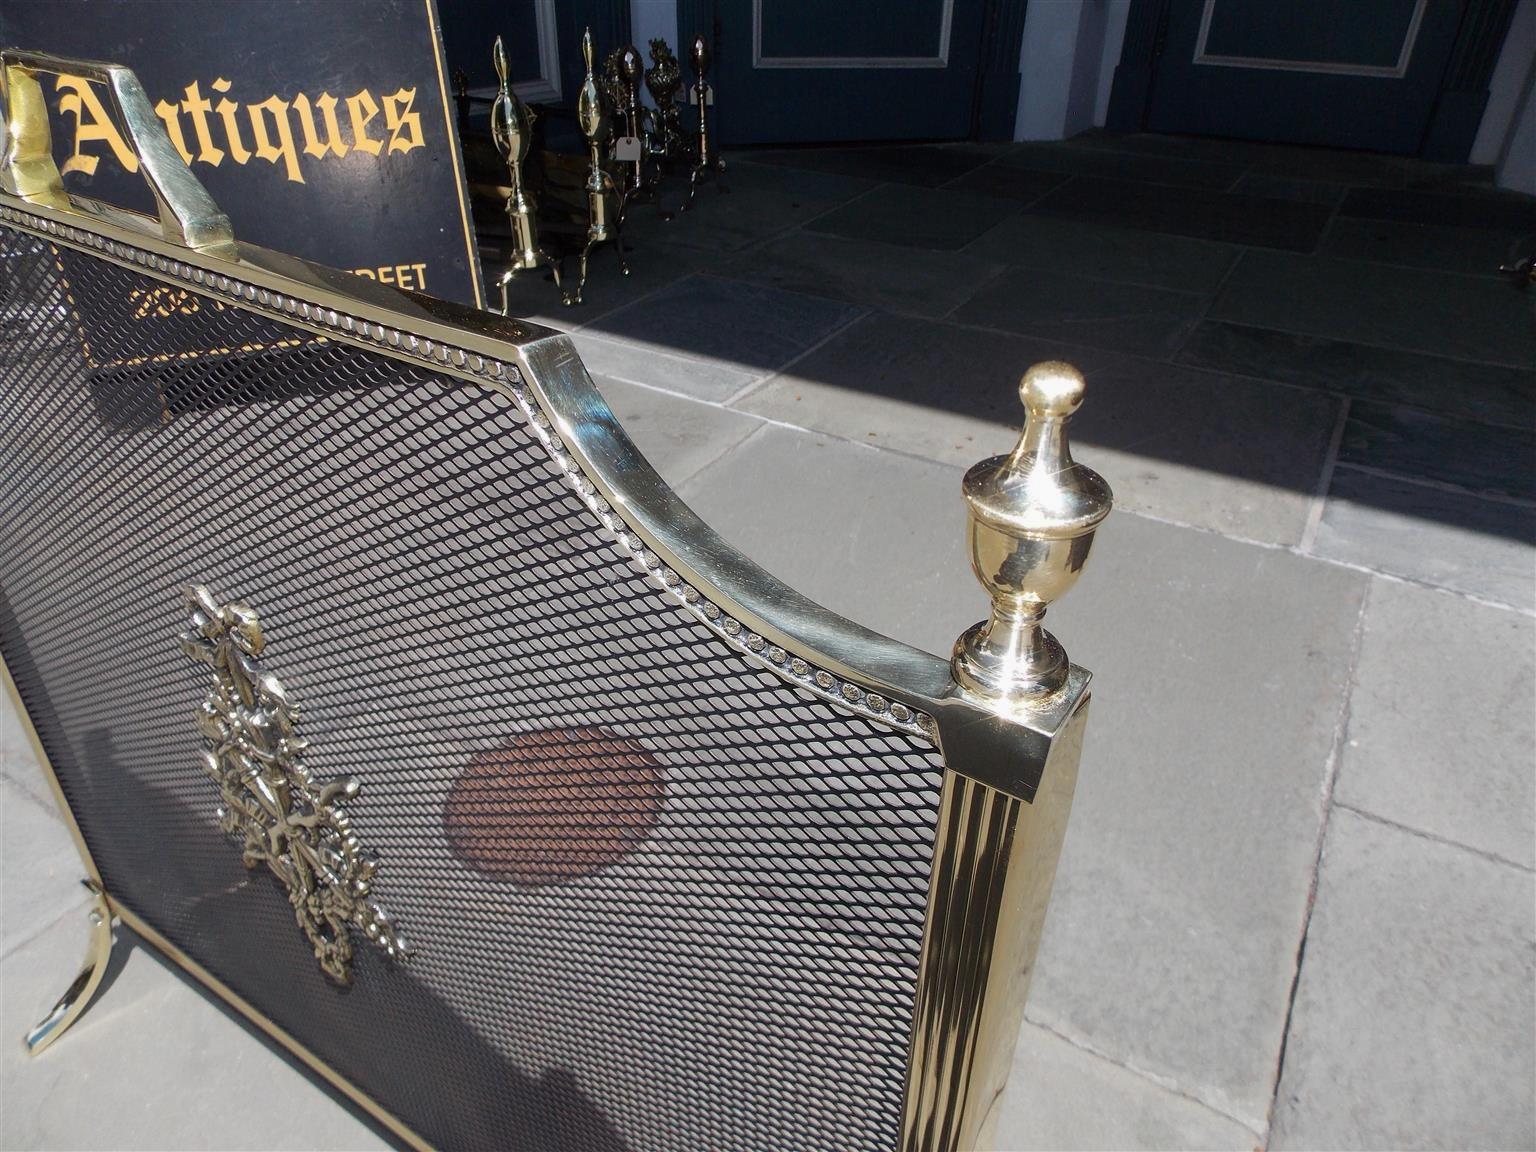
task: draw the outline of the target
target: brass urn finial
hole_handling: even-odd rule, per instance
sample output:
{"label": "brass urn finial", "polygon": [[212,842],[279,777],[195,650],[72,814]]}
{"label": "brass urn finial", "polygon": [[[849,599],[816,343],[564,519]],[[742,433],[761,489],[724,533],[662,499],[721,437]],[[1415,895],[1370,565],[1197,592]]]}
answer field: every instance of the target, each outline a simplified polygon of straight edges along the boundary
{"label": "brass urn finial", "polygon": [[632,45],[626,45],[619,50],[618,67],[620,77],[631,92],[637,94],[644,70],[643,61],[637,48]]}
{"label": "brass urn finial", "polygon": [[957,683],[969,693],[1005,705],[1035,706],[1048,703],[1067,682],[1069,666],[1065,650],[1041,624],[1047,606],[1070,590],[1086,562],[1097,526],[1112,509],[1112,491],[1099,474],[1071,460],[1065,424],[1081,405],[1086,385],[1080,371],[1063,361],[1045,361],[1032,366],[1021,379],[1020,394],[1028,415],[1020,438],[1011,455],[990,458],[969,469],[962,487],[969,510],[968,543],[974,572],[993,598],[990,618],[966,631],[955,646],[951,667]]}

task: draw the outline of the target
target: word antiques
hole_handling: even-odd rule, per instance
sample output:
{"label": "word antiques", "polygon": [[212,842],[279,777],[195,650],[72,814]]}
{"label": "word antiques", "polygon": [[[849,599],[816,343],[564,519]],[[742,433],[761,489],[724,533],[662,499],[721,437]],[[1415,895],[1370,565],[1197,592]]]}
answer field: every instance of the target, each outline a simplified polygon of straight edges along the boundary
{"label": "word antiques", "polygon": [[[226,158],[242,167],[254,158],[273,164],[281,162],[287,180],[305,184],[299,152],[317,161],[347,156],[350,150],[376,156],[409,152],[425,145],[421,118],[414,105],[417,90],[404,88],[377,98],[365,88],[341,100],[327,91],[313,100],[302,92],[287,100],[275,95],[256,103],[242,104],[227,97],[232,82],[216,77],[205,94],[196,80],[187,86],[179,104],[162,99],[154,108],[184,162],[220,166]],[[61,166],[62,173],[95,174],[100,157],[85,145],[105,143],[124,170],[136,173],[139,161],[88,80],[68,74],[57,76],[60,113],[74,117],[74,148]]]}

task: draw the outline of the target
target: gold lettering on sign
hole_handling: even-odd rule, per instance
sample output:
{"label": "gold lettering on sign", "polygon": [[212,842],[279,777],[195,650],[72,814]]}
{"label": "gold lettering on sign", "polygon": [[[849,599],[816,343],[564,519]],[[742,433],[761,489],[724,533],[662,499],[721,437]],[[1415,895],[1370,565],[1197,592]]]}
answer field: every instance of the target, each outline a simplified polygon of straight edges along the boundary
{"label": "gold lettering on sign", "polygon": [[[230,157],[238,164],[243,165],[247,163],[251,154],[240,139],[238,122],[236,118],[239,105],[225,97],[214,108],[221,118],[224,125]],[[216,92],[227,93],[231,87],[231,83],[227,79],[219,78],[210,83],[210,88]]]}
{"label": "gold lettering on sign", "polygon": [[426,263],[414,263],[374,268],[358,268],[353,270],[353,274],[383,283],[392,284],[403,289],[415,291],[426,291],[425,277]]}
{"label": "gold lettering on sign", "polygon": [[84,152],[83,145],[98,141],[107,143],[120,165],[131,174],[138,169],[137,156],[123,138],[89,82],[79,77],[59,75],[56,90],[62,93],[59,103],[60,113],[73,115],[75,123],[74,144],[72,154],[61,167],[61,173],[78,172],[88,176],[96,171],[99,157]]}
{"label": "gold lettering on sign", "polygon": [[208,115],[213,109],[208,100],[202,96],[197,82],[193,81],[185,90],[186,98],[180,106],[192,119],[195,133],[199,146],[198,161],[218,167],[224,156],[224,152],[212,144]]}
{"label": "gold lettering on sign", "polygon": [[[300,171],[291,128],[287,115],[289,104],[274,95],[262,103],[248,106],[247,111],[250,118],[257,157],[272,163],[283,160],[287,177],[292,182],[305,183],[304,178]],[[270,140],[263,112],[269,113],[278,138],[278,143],[275,147]]]}
{"label": "gold lettering on sign", "polygon": [[[372,138],[367,135],[367,125],[378,115],[379,107],[370,93],[364,90],[347,99],[353,135],[353,148],[377,156],[381,152],[382,146],[381,142]],[[366,115],[362,110],[366,104]]]}
{"label": "gold lettering on sign", "polygon": [[314,108],[319,109],[324,123],[327,137],[324,142],[320,141],[314,119],[309,98],[302,93],[294,97],[292,107],[298,115],[305,142],[304,153],[321,160],[329,153],[339,158],[346,155],[348,148],[342,141],[336,110],[338,101],[334,96],[327,91],[314,101]]}
{"label": "gold lettering on sign", "polygon": [[408,90],[402,89],[391,95],[385,97],[384,104],[386,124],[392,132],[388,147],[390,152],[407,152],[423,144],[419,114],[411,110],[415,96],[415,89]]}
{"label": "gold lettering on sign", "polygon": [[[175,149],[189,165],[221,166],[226,156],[243,167],[254,157],[281,169],[288,182],[306,184],[305,164],[342,158],[357,150],[374,157],[409,153],[426,145],[421,113],[414,109],[418,88],[403,88],[379,98],[366,88],[342,99],[327,91],[314,98],[300,92],[289,98],[275,94],[253,103],[231,98],[236,85],[222,76],[208,82],[208,90],[220,98],[214,104],[196,80],[186,86],[181,101],[161,100],[154,107]],[[73,149],[60,171],[94,175],[106,147],[124,170],[136,173],[139,161],[90,81],[68,74],[56,77],[60,113],[73,117]],[[345,102],[345,119],[338,113]]]}

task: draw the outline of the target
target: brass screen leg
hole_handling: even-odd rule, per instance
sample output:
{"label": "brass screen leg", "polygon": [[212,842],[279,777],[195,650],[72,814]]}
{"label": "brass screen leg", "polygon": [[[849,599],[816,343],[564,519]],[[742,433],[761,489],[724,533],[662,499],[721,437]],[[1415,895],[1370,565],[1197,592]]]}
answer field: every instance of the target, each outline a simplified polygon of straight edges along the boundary
{"label": "brass screen leg", "polygon": [[104,893],[92,883],[87,882],[95,897],[89,913],[91,936],[87,954],[83,967],[63,995],[44,1019],[27,1033],[26,1042],[29,1052],[36,1056],[58,1039],[84,1010],[95,994],[107,969],[113,941],[111,911]]}
{"label": "brass screen leg", "polygon": [[[991,1146],[1002,1094],[1006,1086],[1074,792],[1088,707],[1090,674],[1070,663],[1062,646],[1040,623],[1048,605],[1071,588],[1086,561],[1096,527],[1110,511],[1113,497],[1103,478],[1070,458],[1065,425],[1082,403],[1085,385],[1080,372],[1063,362],[1044,362],[1026,372],[1019,391],[1029,417],[1013,453],[984,460],[966,473],[963,489],[969,512],[968,542],[974,572],[993,597],[991,617],[961,635],[950,665],[959,698],[975,708],[971,714],[940,713],[939,739],[947,769],[941,799],[918,983],[900,1146],[903,1152],[963,1152]],[[1008,791],[971,779],[966,772],[1015,781]]]}

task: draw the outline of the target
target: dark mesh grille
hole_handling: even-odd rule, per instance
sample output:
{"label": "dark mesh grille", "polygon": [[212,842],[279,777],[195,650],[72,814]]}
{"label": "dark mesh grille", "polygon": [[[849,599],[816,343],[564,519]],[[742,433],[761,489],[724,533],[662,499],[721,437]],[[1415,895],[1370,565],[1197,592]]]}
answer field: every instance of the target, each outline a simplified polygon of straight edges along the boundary
{"label": "dark mesh grille", "polygon": [[[427,1139],[450,1148],[604,1149],[892,1148],[896,1141],[941,765],[932,747],[839,710],[747,661],[651,588],[557,473],[509,397],[199,298],[163,310],[144,306],[158,281],[0,227],[0,644],[110,889],[165,935]],[[213,819],[217,790],[198,765],[195,715],[209,677],[177,649],[188,582],[255,607],[269,639],[264,662],[301,706],[315,776],[357,775],[363,792],[349,807],[359,836],[385,859],[374,895],[406,932],[416,956],[398,968],[359,942],[355,984],[339,989],[321,976],[275,879],[247,871]]]}

